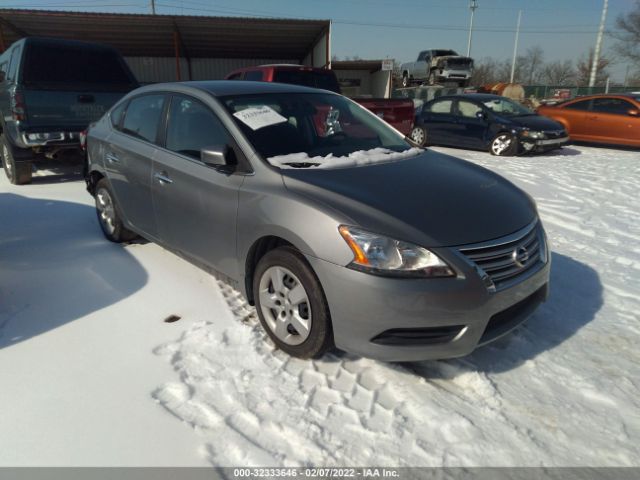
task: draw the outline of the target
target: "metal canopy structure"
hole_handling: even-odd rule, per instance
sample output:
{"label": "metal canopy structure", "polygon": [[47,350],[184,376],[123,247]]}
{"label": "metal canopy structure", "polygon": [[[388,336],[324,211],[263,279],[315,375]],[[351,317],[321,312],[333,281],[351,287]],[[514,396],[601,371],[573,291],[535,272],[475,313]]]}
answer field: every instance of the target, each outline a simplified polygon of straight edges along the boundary
{"label": "metal canopy structure", "polygon": [[326,57],[311,63],[329,64],[329,50],[330,20],[271,19],[255,18],[101,13],[36,10],[0,9],[0,52],[5,50],[15,41],[26,36],[44,36],[102,43],[115,47],[125,57],[143,57],[228,58],[288,58],[304,60],[322,42],[328,43],[322,50]]}

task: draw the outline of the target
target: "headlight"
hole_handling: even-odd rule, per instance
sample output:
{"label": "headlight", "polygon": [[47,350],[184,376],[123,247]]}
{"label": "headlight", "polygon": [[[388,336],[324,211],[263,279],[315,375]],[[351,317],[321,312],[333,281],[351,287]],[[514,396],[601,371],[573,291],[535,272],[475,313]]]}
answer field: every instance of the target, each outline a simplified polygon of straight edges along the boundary
{"label": "headlight", "polygon": [[521,131],[521,135],[526,138],[537,139],[541,139],[545,138],[545,136],[544,132],[534,131],[533,131],[525,129]]}
{"label": "headlight", "polygon": [[448,277],[455,276],[453,269],[435,254],[427,249],[408,243],[343,225],[338,228],[340,233],[354,253],[354,259],[349,267],[369,273],[384,276],[411,277]]}

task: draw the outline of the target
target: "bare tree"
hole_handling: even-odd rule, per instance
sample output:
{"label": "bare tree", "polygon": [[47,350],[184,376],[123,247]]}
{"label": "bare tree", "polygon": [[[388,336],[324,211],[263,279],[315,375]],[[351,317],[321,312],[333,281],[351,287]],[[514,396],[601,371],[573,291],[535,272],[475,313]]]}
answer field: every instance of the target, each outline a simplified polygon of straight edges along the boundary
{"label": "bare tree", "polygon": [[480,86],[499,82],[498,81],[497,77],[498,63],[495,59],[490,57],[487,57],[475,62],[474,68],[471,80],[471,85]]}
{"label": "bare tree", "polygon": [[530,85],[539,82],[542,69],[544,65],[544,50],[539,46],[529,47],[521,59],[521,64],[523,72],[524,81]]}
{"label": "bare tree", "polygon": [[545,64],[540,73],[540,78],[545,85],[556,86],[569,86],[575,84],[577,75],[571,60],[559,61],[550,62]]}
{"label": "bare tree", "polygon": [[623,57],[633,63],[636,67],[640,68],[640,0],[636,0],[635,8],[631,12],[619,16],[616,21],[617,31],[611,35],[618,41],[614,49]]}
{"label": "bare tree", "polygon": [[[594,56],[594,49],[591,48],[588,55],[581,56],[577,63],[577,82],[578,86],[584,85],[588,85]],[[601,55],[598,61],[596,72],[596,86],[603,86],[606,82],[606,80],[609,76],[608,68],[612,62],[610,59],[603,55]]]}

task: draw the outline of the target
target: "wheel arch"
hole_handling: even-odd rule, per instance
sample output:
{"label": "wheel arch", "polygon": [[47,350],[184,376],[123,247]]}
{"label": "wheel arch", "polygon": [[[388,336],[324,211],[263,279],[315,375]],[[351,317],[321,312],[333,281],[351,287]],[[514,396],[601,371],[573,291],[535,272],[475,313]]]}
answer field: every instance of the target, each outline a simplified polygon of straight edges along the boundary
{"label": "wheel arch", "polygon": [[264,235],[253,242],[249,249],[245,257],[244,278],[244,287],[247,300],[250,305],[255,305],[253,286],[253,277],[257,266],[261,258],[269,252],[282,246],[287,246],[300,251],[294,244],[282,237],[277,235]]}

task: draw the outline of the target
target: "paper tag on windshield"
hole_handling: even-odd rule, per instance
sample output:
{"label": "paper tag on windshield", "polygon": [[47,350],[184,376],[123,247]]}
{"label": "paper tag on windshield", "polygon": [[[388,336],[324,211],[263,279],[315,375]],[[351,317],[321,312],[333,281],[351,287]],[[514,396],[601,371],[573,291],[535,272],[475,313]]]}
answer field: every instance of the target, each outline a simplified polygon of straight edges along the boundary
{"label": "paper tag on windshield", "polygon": [[286,122],[287,122],[287,119],[268,106],[263,106],[259,107],[251,107],[235,113],[233,115],[248,126],[253,130],[257,130],[264,127]]}

